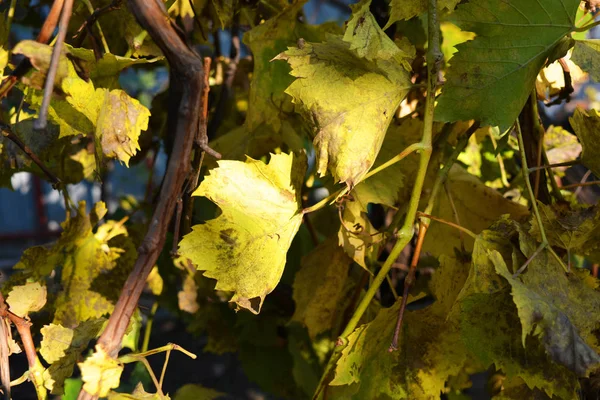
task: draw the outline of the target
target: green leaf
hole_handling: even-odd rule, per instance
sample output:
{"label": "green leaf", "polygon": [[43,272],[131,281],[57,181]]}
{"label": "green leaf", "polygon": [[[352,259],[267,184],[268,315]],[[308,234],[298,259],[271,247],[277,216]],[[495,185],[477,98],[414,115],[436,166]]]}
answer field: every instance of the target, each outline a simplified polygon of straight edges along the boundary
{"label": "green leaf", "polygon": [[[392,0],[390,3],[390,18],[384,29],[389,28],[394,23],[401,20],[407,20],[426,12],[428,8],[428,0]],[[442,0],[438,1],[438,10],[446,9],[452,11],[461,0]]]}
{"label": "green leaf", "polygon": [[101,346],[97,345],[96,351],[83,362],[78,364],[81,371],[82,379],[84,383],[83,388],[86,392],[93,396],[106,397],[111,389],[118,387],[123,369],[123,365],[116,360],[112,358],[105,352]]}
{"label": "green leaf", "polygon": [[259,313],[266,295],[274,289],[282,275],[288,248],[302,221],[300,194],[300,189],[306,167],[305,157],[291,154],[272,155],[269,164],[248,158],[245,163],[237,161],[220,161],[218,168],[212,170],[193,195],[207,197],[221,208],[222,213],[218,218],[193,227],[193,231],[184,237],[179,246],[180,254],[187,257],[201,270],[206,271],[204,275],[217,280],[216,290],[234,291],[231,302],[254,313]]}
{"label": "green leaf", "polygon": [[[527,334],[539,336],[549,354],[555,362],[564,365],[579,376],[585,376],[592,367],[600,363],[600,357],[597,353],[599,348],[594,332],[600,324],[592,309],[600,304],[600,293],[596,292],[597,283],[595,279],[590,278],[588,271],[574,270],[567,277],[563,272],[561,267],[546,249],[534,257],[520,277],[514,278],[499,255],[493,252],[489,255],[497,270],[511,285],[513,298],[518,310],[523,329],[522,336],[524,344]],[[535,240],[524,231],[520,230],[520,242],[521,250],[526,257],[532,257],[538,245]]]}
{"label": "green leaf", "polygon": [[586,111],[577,107],[574,114],[569,120],[583,148],[581,158],[582,163],[592,171],[596,176],[600,176],[600,142],[599,138],[600,126],[600,115],[597,110],[593,109]]}
{"label": "green leaf", "polygon": [[[546,235],[550,245],[560,247],[576,254],[583,254],[587,255],[598,249],[599,239],[597,229],[600,225],[600,217],[596,207],[580,208],[581,209],[573,208],[564,203],[556,203],[552,205],[548,205],[538,202],[542,223],[545,229]],[[541,240],[541,235],[538,223],[536,218],[532,218],[530,234]]]}
{"label": "green leaf", "polygon": [[460,5],[452,15],[451,21],[464,30],[474,32],[477,36],[474,40],[458,45],[458,53],[454,55],[436,110],[436,119],[441,121],[478,120],[484,125],[499,126],[502,131],[511,127],[533,89],[537,75],[562,40],[574,27],[574,20],[580,0],[547,0],[543,2],[536,0],[481,0]]}
{"label": "green leaf", "polygon": [[332,36],[324,43],[303,43],[277,56],[273,60],[286,60],[292,68],[291,74],[297,78],[286,91],[301,108],[306,117],[312,120],[316,127],[314,143],[317,153],[317,172],[322,176],[329,170],[337,181],[341,181],[352,187],[358,183],[372,166],[381,147],[386,131],[396,109],[411,87],[409,72],[406,67],[410,54],[399,49],[381,30],[368,10],[369,1],[364,1],[355,6],[353,15],[349,23],[354,29],[348,28],[343,38]]}
{"label": "green leaf", "polygon": [[348,338],[349,343],[344,349],[336,367],[332,386],[349,385],[341,388],[330,388],[337,398],[359,399],[376,398],[395,398],[424,399],[437,398],[443,390],[449,377],[458,374],[466,360],[467,355],[458,335],[457,325],[450,321],[446,321],[447,315],[467,276],[468,269],[455,259],[443,257],[441,261],[440,271],[445,271],[434,286],[434,291],[439,301],[428,308],[416,311],[408,311],[405,317],[403,333],[399,345],[399,350],[390,354],[384,354],[391,340],[398,315],[399,301],[391,308],[381,310],[373,321],[356,329]]}
{"label": "green leaf", "polygon": [[73,329],[54,324],[46,325],[41,329],[42,339],[40,353],[50,365],[43,373],[44,386],[54,394],[61,394],[63,390],[67,391],[68,378],[72,376],[75,365],[78,362],[81,355],[87,348],[90,341],[97,337],[105,322],[105,319],[96,319],[83,322]]}
{"label": "green leaf", "polygon": [[301,269],[296,274],[293,286],[296,308],[292,320],[303,323],[308,329],[310,337],[314,339],[317,335],[332,328],[337,317],[338,305],[342,299],[350,265],[352,261],[338,244],[336,238],[330,238],[302,259]]}
{"label": "green leaf", "polygon": [[20,317],[28,317],[28,313],[39,311],[46,303],[47,292],[46,287],[41,285],[37,282],[31,282],[33,283],[28,283],[22,286],[15,286],[9,293],[6,302],[9,306],[9,310]]}
{"label": "green leaf", "polygon": [[600,83],[600,74],[599,70],[600,66],[600,40],[593,39],[591,40],[580,40],[576,41],[571,58],[572,61],[585,71],[588,72],[593,80]]}
{"label": "green leaf", "polygon": [[370,272],[365,260],[373,256],[375,249],[374,245],[379,238],[378,233],[369,220],[367,213],[367,203],[363,202],[360,197],[356,196],[352,201],[346,201],[341,217],[342,219],[338,234],[339,245],[343,247],[344,251],[357,263],[366,270]]}
{"label": "green leaf", "polygon": [[213,389],[207,388],[197,384],[186,384],[177,390],[174,396],[174,400],[210,400],[217,399],[225,394],[223,394]]}
{"label": "green leaf", "polygon": [[515,249],[512,241],[517,234],[517,228],[514,223],[506,218],[502,218],[489,229],[482,232],[475,242],[471,268],[467,279],[448,317],[449,321],[458,321],[462,341],[473,359],[481,363],[480,370],[494,365],[497,370],[501,370],[509,377],[521,377],[529,388],[541,388],[550,396],[556,395],[560,398],[572,399],[578,384],[577,377],[565,367],[551,361],[541,343],[535,338],[530,336],[526,338],[526,347],[523,346],[522,330],[518,312],[509,291],[510,287],[506,280],[497,274],[496,267],[489,254],[501,254],[502,260],[512,260]]}

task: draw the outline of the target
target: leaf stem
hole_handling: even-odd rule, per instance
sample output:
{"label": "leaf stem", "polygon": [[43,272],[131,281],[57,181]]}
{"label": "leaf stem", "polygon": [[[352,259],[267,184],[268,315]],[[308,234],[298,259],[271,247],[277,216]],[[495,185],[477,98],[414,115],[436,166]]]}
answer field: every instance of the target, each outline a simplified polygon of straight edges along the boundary
{"label": "leaf stem", "polygon": [[427,54],[427,68],[428,72],[427,81],[427,95],[425,108],[423,134],[421,142],[421,149],[419,165],[404,224],[397,233],[397,241],[383,265],[356,309],[350,320],[341,334],[315,393],[314,398],[318,397],[320,392],[324,389],[342,350],[348,342],[347,338],[355,329],[395,261],[413,236],[414,230],[413,226],[416,216],[423,186],[432,152],[432,145],[435,99],[435,92],[437,88],[439,65],[443,57],[440,47],[440,35],[438,15],[437,0],[428,0],[429,9],[428,16],[428,32],[429,44]]}
{"label": "leaf stem", "polygon": [[570,271],[565,265],[561,258],[557,255],[549,244],[537,203],[529,177],[529,171],[527,165],[527,159],[524,146],[524,141],[518,117],[515,124],[515,126],[517,133],[520,156],[521,154],[522,170],[523,176],[531,202],[533,211],[539,227],[542,242],[538,248],[530,258],[526,262],[523,266],[521,266],[513,276],[517,276],[524,271],[528,264],[546,247],[549,251],[567,273]]}
{"label": "leaf stem", "polygon": [[584,32],[589,30],[595,27],[596,26],[600,25],[600,21],[596,21],[592,23],[590,23],[588,24],[574,29],[575,32]]}

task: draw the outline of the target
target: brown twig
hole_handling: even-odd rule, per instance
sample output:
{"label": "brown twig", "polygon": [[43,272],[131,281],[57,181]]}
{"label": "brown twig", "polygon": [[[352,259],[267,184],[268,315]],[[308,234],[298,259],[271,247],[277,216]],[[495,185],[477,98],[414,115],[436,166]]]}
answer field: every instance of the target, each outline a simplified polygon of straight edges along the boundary
{"label": "brown twig", "polygon": [[420,219],[418,236],[409,271],[404,281],[404,288],[396,326],[394,332],[393,338],[387,352],[392,352],[398,349],[398,342],[404,318],[404,315],[410,290],[414,283],[417,265],[421,254],[422,247],[428,226]]}
{"label": "brown twig", "polygon": [[47,115],[53,90],[64,41],[67,31],[72,12],[73,0],[65,0],[61,13],[56,40],[52,53],[50,63],[46,77],[44,88],[44,93],[38,117],[34,123],[34,129],[43,130],[47,128]]}
{"label": "brown twig", "polygon": [[52,184],[55,189],[61,185],[61,180],[45,166],[43,162],[39,158],[12,130],[9,126],[1,122],[0,123],[0,128],[2,135],[13,142],[44,172],[49,180]]}
{"label": "brown twig", "polygon": [[[585,183],[592,173],[591,169],[590,171],[589,169],[583,176],[581,180],[580,179],[580,183]],[[579,186],[574,193],[574,195],[577,199],[581,193],[583,189],[583,186]]]}
{"label": "brown twig", "polygon": [[[163,248],[176,203],[191,168],[191,153],[194,141],[198,133],[200,117],[202,110],[202,94],[205,81],[203,74],[203,61],[180,37],[168,19],[164,17],[164,12],[159,2],[143,0],[128,0],[128,6],[141,26],[146,30],[165,56],[170,66],[170,106],[168,116],[168,129],[175,139],[159,197],[146,235],[138,251],[139,256],[125,284],[119,299],[98,342],[111,357],[116,357],[121,347],[121,342],[144,287],[147,278]],[[95,398],[82,389],[79,395],[78,400]]]}
{"label": "brown twig", "polygon": [[[191,231],[193,208],[194,210],[194,196],[191,195],[198,185],[200,175],[205,152],[201,147],[195,147],[194,151],[194,155],[192,163],[192,176],[187,184],[186,193],[182,193],[182,196],[185,196],[185,210],[182,216],[180,216],[183,220],[183,234],[187,234]],[[203,62],[204,76],[205,80],[202,95],[202,100],[203,108],[200,116],[200,120],[198,132],[198,136],[206,135],[208,119],[208,97],[210,89],[209,82],[209,78],[211,63],[211,57],[204,57]],[[196,142],[199,143],[202,139],[198,138]],[[174,243],[174,249],[176,249],[177,243]]]}
{"label": "brown twig", "polygon": [[[56,27],[65,0],[55,0],[45,21],[36,39],[37,42],[42,43],[47,43],[50,39]],[[0,99],[7,95],[8,93],[14,86],[18,80],[20,78],[26,74],[32,66],[30,60],[26,58],[19,63],[15,69],[0,85]]]}
{"label": "brown twig", "polygon": [[31,332],[31,322],[11,312],[8,308],[2,293],[0,293],[0,318],[4,319],[7,318],[14,324],[19,334],[28,362],[30,377],[36,387],[36,391],[44,389],[39,388],[38,385],[43,385],[40,374],[39,366],[39,362],[36,351]]}
{"label": "brown twig", "polygon": [[105,14],[115,10],[119,9],[123,0],[113,0],[111,3],[104,7],[96,9],[83,23],[78,29],[72,37],[73,39],[73,47],[81,47],[82,44],[86,37],[86,33],[91,32],[91,26],[95,24],[99,17]]}
{"label": "brown twig", "polygon": [[584,182],[572,184],[563,186],[562,189],[566,190],[576,188],[583,187],[600,185],[600,180],[598,180],[594,181]]}

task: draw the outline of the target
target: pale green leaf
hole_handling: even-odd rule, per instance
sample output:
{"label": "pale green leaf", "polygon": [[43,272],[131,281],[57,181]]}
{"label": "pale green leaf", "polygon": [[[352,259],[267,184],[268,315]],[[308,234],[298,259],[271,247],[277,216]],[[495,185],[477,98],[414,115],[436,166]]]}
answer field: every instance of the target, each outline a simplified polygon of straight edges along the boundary
{"label": "pale green leaf", "polygon": [[441,121],[478,120],[484,125],[499,126],[502,131],[513,124],[534,87],[536,77],[548,59],[556,57],[557,46],[564,50],[562,40],[574,27],[574,20],[580,0],[480,0],[460,5],[449,19],[463,30],[474,32],[477,36],[474,40],[458,45],[458,52],[453,57],[436,111],[436,119]]}
{"label": "pale green leaf", "polygon": [[22,286],[14,286],[6,298],[6,302],[9,306],[9,310],[20,317],[27,317],[29,313],[39,311],[46,303],[47,292],[46,287],[37,282],[31,282],[33,283],[28,283]]}
{"label": "pale green leaf", "polygon": [[571,58],[572,61],[585,71],[589,73],[593,80],[600,83],[600,40],[596,39],[584,40],[576,41]]}
{"label": "pale green leaf", "polygon": [[110,390],[119,386],[121,374],[123,370],[123,365],[116,360],[112,358],[105,352],[101,346],[97,345],[96,351],[83,362],[78,364],[81,371],[82,379],[84,383],[83,388],[86,392],[94,396],[106,397]]}
{"label": "pale green leaf", "polygon": [[[357,6],[351,21],[357,29],[347,29],[343,38],[332,36],[324,43],[303,43],[277,56],[274,60],[286,60],[292,68],[291,74],[297,79],[285,90],[301,108],[305,116],[312,121],[316,129],[314,143],[317,153],[317,170],[322,177],[329,169],[336,181],[341,181],[352,187],[360,181],[373,164],[380,149],[387,129],[395,111],[411,86],[410,72],[404,67],[406,54],[382,33],[367,8],[368,1]],[[369,31],[372,35],[369,41],[366,36]],[[351,48],[361,48],[359,53]]]}
{"label": "pale green leaf", "polygon": [[[14,54],[21,54],[25,56],[29,59],[34,70],[22,78],[22,81],[29,86],[39,90],[43,89],[47,72],[50,65],[50,61],[53,49],[53,47],[38,42],[33,40],[25,40],[18,43],[12,50]],[[55,89],[60,89],[63,79],[69,75],[69,70],[70,62],[67,58],[68,51],[63,49],[58,65],[54,83]]]}
{"label": "pale green leaf", "polygon": [[206,276],[217,280],[216,290],[233,291],[234,295],[230,301],[257,314],[260,310],[265,296],[274,289],[282,275],[287,251],[302,221],[300,194],[300,189],[306,167],[305,155],[295,156],[291,154],[272,155],[269,164],[248,158],[245,163],[237,161],[220,161],[218,168],[212,170],[193,195],[207,197],[221,208],[222,213],[218,218],[193,227],[193,231],[184,237],[179,246],[180,253],[191,260]]}
{"label": "pale green leaf", "polygon": [[342,300],[349,267],[352,261],[338,244],[336,238],[330,238],[302,259],[301,266],[295,277],[293,287],[293,295],[296,306],[292,320],[299,321],[307,327],[310,337],[314,338],[320,333],[332,328],[337,317],[338,303]]}
{"label": "pale green leaf", "polygon": [[586,111],[577,107],[574,114],[569,120],[575,133],[579,139],[582,145],[582,152],[581,159],[582,163],[592,171],[596,176],[600,176],[600,115],[597,110],[593,109]]}

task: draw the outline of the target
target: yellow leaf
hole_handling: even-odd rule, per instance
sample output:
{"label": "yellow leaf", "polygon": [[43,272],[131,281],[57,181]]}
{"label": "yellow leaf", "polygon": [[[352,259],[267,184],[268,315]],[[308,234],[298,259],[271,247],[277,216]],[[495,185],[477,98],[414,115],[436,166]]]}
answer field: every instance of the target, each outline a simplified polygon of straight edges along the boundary
{"label": "yellow leaf", "polygon": [[83,389],[90,394],[101,397],[106,397],[111,389],[118,387],[123,369],[123,365],[116,360],[108,356],[101,346],[97,345],[95,352],[82,363],[77,363],[81,371],[83,383]]}
{"label": "yellow leaf", "polygon": [[235,292],[231,301],[254,313],[259,313],[264,299],[277,285],[282,275],[288,249],[302,221],[300,194],[300,189],[306,167],[306,157],[283,154],[272,155],[269,164],[248,158],[245,163],[237,161],[220,161],[216,167],[192,195],[207,197],[221,208],[222,214],[217,218],[193,227],[193,231],[184,237],[179,246],[180,255],[188,258],[201,270],[206,271],[204,275],[217,280],[215,289]]}
{"label": "yellow leaf", "polygon": [[10,311],[19,316],[23,317],[27,317],[29,313],[38,311],[45,305],[47,292],[46,287],[41,285],[37,282],[29,283],[22,286],[17,286],[12,289],[8,295],[6,302],[8,303]]}

